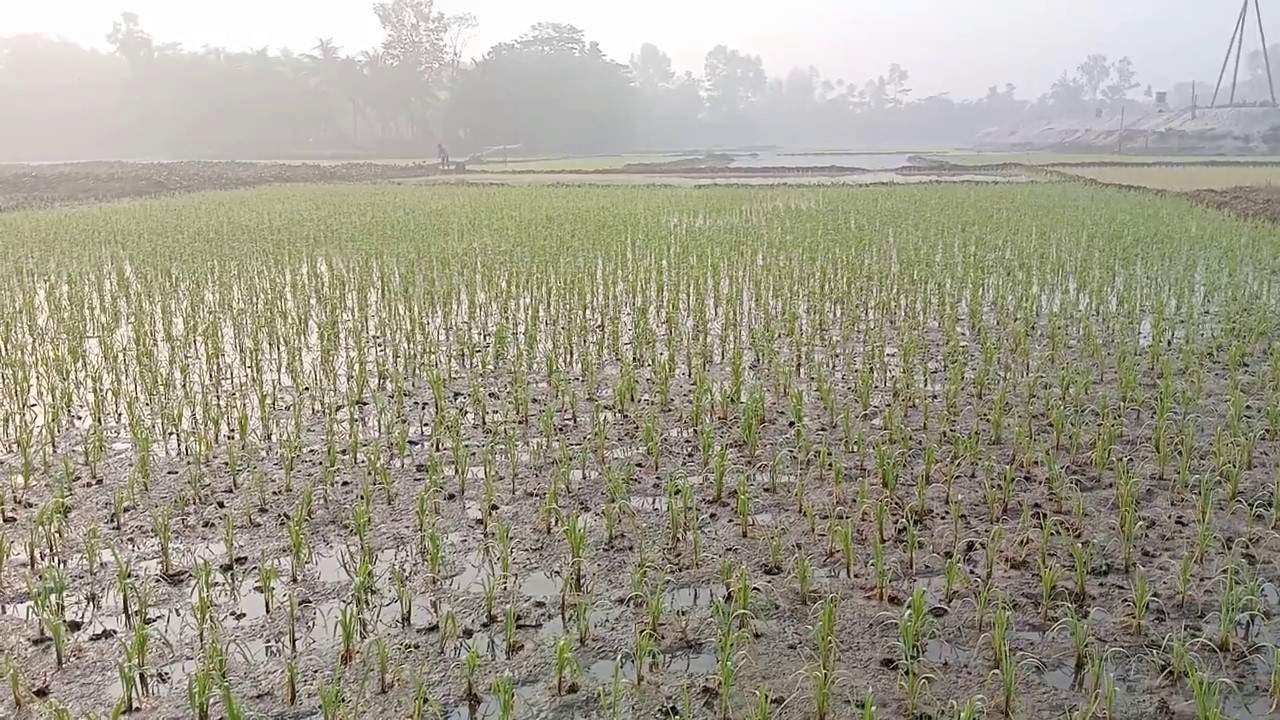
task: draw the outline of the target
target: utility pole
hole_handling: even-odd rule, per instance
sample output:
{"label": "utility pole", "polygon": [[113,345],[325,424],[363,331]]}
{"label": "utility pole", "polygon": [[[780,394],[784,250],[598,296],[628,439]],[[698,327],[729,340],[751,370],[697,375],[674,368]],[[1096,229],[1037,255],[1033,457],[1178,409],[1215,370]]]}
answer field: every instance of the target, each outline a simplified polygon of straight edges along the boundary
{"label": "utility pole", "polygon": [[1267,76],[1271,102],[1274,107],[1277,103],[1274,84],[1269,59],[1269,54],[1266,37],[1261,15],[1259,0],[1254,0],[1255,14],[1257,18],[1264,61]]}
{"label": "utility pole", "polygon": [[[1251,0],[1242,0],[1222,64],[1211,102],[1210,108],[1216,107],[1216,102],[1221,91],[1226,69],[1234,53],[1235,59],[1228,104],[1233,106],[1238,82],[1238,73],[1243,51],[1243,41],[1246,30]],[[1259,37],[1262,44],[1262,50],[1267,72],[1268,86],[1272,106],[1277,104],[1268,51],[1259,0],[1252,0],[1254,15],[1258,24]]]}
{"label": "utility pole", "polygon": [[1125,108],[1122,104],[1121,108],[1120,123],[1120,129],[1117,147],[1117,154],[1121,154],[1123,151],[1123,145],[1125,122]]}

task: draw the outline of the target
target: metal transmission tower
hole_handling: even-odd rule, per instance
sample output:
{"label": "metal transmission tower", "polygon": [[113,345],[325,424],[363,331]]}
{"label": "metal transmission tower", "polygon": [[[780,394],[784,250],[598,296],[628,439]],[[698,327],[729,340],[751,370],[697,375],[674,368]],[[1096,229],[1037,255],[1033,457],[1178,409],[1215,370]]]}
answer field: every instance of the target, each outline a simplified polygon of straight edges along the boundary
{"label": "metal transmission tower", "polygon": [[1242,4],[1229,42],[1210,107],[1215,107],[1218,96],[1221,89],[1226,69],[1234,52],[1235,58],[1228,105],[1234,104],[1236,89],[1246,27],[1251,1],[1257,21],[1270,93],[1272,106],[1277,105],[1274,85],[1269,61],[1267,44],[1262,19],[1259,0],[1242,0]]}

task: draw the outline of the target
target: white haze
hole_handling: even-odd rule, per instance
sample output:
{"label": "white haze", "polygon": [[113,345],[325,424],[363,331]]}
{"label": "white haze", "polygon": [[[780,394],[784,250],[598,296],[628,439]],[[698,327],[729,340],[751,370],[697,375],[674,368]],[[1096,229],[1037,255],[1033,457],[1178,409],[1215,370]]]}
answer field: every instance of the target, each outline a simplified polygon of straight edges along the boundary
{"label": "white haze", "polygon": [[[1021,97],[1039,96],[1064,69],[1073,69],[1090,52],[1132,58],[1140,82],[1164,89],[1184,80],[1215,77],[1239,6],[1236,0],[794,0],[652,0],[637,4],[595,0],[438,0],[441,11],[472,13],[480,21],[467,46],[467,55],[479,56],[492,44],[515,37],[536,21],[577,24],[611,56],[624,62],[644,42],[653,42],[668,53],[678,69],[700,71],[706,50],[719,43],[762,57],[769,74],[784,75],[791,67],[816,66],[825,77],[861,82],[883,73],[891,62],[908,69],[915,97],[948,91],[956,98],[980,96],[990,84],[1014,83]],[[190,50],[209,45],[231,48],[287,47],[305,52],[320,37],[331,37],[349,53],[378,45],[382,32],[366,0],[0,0],[0,35],[46,33],[103,49],[112,23],[123,9],[135,12],[158,42],[180,42]],[[1270,40],[1280,40],[1280,3],[1262,2]],[[1244,51],[1259,47],[1252,16]]]}

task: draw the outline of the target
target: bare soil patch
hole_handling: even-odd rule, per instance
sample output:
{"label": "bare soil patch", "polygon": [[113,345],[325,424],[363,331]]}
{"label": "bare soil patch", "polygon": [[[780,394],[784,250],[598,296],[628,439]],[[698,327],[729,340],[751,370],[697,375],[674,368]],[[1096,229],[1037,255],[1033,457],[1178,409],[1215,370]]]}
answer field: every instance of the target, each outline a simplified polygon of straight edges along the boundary
{"label": "bare soil patch", "polygon": [[1266,186],[1242,186],[1221,190],[1201,190],[1190,193],[1190,197],[1197,203],[1248,219],[1280,222],[1280,187]]}
{"label": "bare soil patch", "polygon": [[244,188],[272,184],[301,183],[341,183],[364,182],[428,175],[441,172],[434,164],[380,164],[374,163],[304,164],[204,161],[145,163],[111,161],[38,165],[0,165],[0,212],[26,209],[74,205],[141,197]]}

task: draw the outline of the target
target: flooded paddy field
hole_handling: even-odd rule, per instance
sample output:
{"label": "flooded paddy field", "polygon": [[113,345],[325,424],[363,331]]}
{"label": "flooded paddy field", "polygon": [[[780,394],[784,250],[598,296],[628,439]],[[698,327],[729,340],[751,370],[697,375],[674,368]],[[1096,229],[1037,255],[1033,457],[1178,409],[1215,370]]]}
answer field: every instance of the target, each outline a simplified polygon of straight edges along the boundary
{"label": "flooded paddy field", "polygon": [[802,718],[1267,718],[1279,696],[1280,402],[1280,230],[1167,197],[1075,184],[940,184],[866,187],[506,187],[415,184],[292,185],[0,214],[0,660],[7,690],[0,715],[21,717]]}

